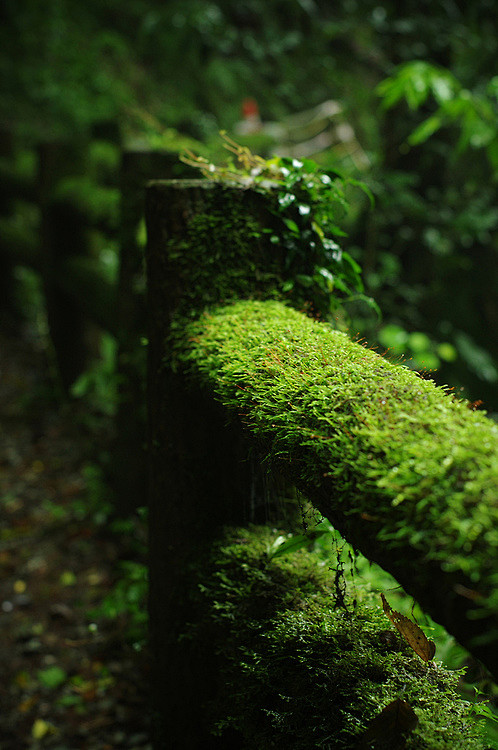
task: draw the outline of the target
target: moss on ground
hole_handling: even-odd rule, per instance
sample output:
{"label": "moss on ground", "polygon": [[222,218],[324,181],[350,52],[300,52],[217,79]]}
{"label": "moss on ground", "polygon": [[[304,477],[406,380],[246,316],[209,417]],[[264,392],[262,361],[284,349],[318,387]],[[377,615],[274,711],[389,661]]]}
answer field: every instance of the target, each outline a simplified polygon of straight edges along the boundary
{"label": "moss on ground", "polygon": [[[195,648],[205,647],[216,655],[212,700],[207,708],[212,730],[231,746],[254,750],[288,747],[294,749],[355,748],[369,721],[397,697],[411,704],[419,722],[402,747],[420,750],[471,750],[483,747],[479,726],[470,717],[470,704],[457,695],[455,687],[458,675],[435,663],[424,664],[390,629],[377,597],[366,596],[350,611],[333,608],[334,576],[313,553],[302,551],[289,556],[270,560],[266,552],[277,533],[264,526],[231,530],[213,548],[209,565],[201,570],[197,596],[199,618],[185,637],[195,641]],[[363,747],[394,748],[387,736],[381,736],[376,744]]]}
{"label": "moss on ground", "polygon": [[481,644],[498,642],[498,426],[481,413],[473,412],[449,393],[405,367],[389,361],[328,326],[312,320],[278,302],[243,301],[207,312],[198,320],[181,327],[176,343],[176,363],[213,393],[267,449],[270,461],[288,467],[302,486],[323,490],[324,500],[320,510],[333,520],[340,516],[372,541],[375,548],[406,566],[423,565],[408,575],[422,575],[422,566],[430,563],[444,574],[460,576],[467,589],[461,593],[474,624],[483,617],[495,617],[496,629],[480,634]]}

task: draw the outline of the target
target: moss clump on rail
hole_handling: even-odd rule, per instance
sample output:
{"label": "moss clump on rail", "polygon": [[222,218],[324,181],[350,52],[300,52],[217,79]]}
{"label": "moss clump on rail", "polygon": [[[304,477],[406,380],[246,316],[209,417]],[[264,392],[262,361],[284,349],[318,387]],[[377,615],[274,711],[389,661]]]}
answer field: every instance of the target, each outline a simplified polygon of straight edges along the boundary
{"label": "moss clump on rail", "polygon": [[[455,400],[449,393],[401,365],[396,365],[327,326],[312,320],[278,302],[243,301],[208,312],[181,330],[175,342],[176,362],[213,392],[267,448],[269,459],[287,467],[300,486],[326,489],[320,510],[335,522],[340,515],[352,527],[362,528],[388,556],[393,552],[398,561],[406,555],[407,565],[432,563],[445,574],[458,574],[472,588],[467,597],[474,619],[498,613],[498,426],[481,414],[470,411],[464,402]],[[498,631],[487,634],[488,641],[498,640]]]}
{"label": "moss clump on rail", "polygon": [[[364,747],[356,744],[371,719],[397,697],[410,704],[419,722],[403,747],[415,750],[476,750],[483,747],[479,727],[470,717],[471,705],[456,695],[455,686],[458,676],[436,663],[424,664],[390,629],[377,597],[366,593],[353,612],[333,608],[334,577],[313,553],[301,552],[271,561],[265,552],[276,536],[265,526],[226,531],[225,537],[213,548],[210,563],[201,570],[197,598],[199,618],[186,635],[194,648],[206,648],[214,655],[211,704],[207,708],[212,732],[221,736],[228,746],[254,750],[288,747],[294,749]],[[387,747],[385,735],[377,746]]]}

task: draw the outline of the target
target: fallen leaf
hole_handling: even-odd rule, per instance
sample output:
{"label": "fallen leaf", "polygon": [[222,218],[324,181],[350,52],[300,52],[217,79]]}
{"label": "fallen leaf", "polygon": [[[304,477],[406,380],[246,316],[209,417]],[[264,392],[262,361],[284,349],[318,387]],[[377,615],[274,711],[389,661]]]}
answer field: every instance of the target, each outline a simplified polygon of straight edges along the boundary
{"label": "fallen leaf", "polygon": [[67,674],[65,670],[55,665],[42,670],[38,670],[37,675],[38,680],[42,686],[48,689],[55,689],[67,680]]}
{"label": "fallen leaf", "polygon": [[75,619],[75,614],[73,610],[67,605],[63,603],[55,603],[50,606],[49,611],[51,618],[56,619],[63,619],[67,621],[71,621]]}
{"label": "fallen leaf", "polygon": [[67,570],[61,573],[59,581],[61,586],[67,587],[76,585],[77,580],[77,576],[73,571]]}
{"label": "fallen leaf", "polygon": [[381,592],[381,596],[383,607],[383,611],[413,650],[426,662],[430,660],[434,657],[436,648],[434,642],[428,639],[418,625],[402,614],[392,609],[383,594]]}
{"label": "fallen leaf", "polygon": [[36,705],[40,698],[36,695],[28,697],[24,700],[17,706],[17,710],[22,713],[26,713],[32,710],[32,708]]}
{"label": "fallen leaf", "polygon": [[47,722],[42,719],[36,719],[33,724],[31,732],[33,739],[40,740],[47,736],[47,735],[56,734],[57,732],[56,728],[51,724]]}
{"label": "fallen leaf", "polygon": [[406,743],[405,735],[414,729],[418,722],[418,717],[410,705],[401,699],[396,699],[390,703],[376,716],[370,722],[365,732],[361,735],[357,744],[357,748],[375,748],[379,750],[402,750]]}
{"label": "fallen leaf", "polygon": [[16,580],[14,583],[13,588],[15,593],[17,594],[21,594],[25,592],[27,587],[27,585],[25,581],[21,580]]}

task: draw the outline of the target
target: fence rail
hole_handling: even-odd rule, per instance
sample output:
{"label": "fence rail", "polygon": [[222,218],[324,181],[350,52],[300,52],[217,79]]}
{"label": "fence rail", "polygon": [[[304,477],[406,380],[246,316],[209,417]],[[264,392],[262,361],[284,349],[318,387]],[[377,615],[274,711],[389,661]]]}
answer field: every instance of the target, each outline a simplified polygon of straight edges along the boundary
{"label": "fence rail", "polygon": [[[266,224],[272,221],[270,203],[263,196],[239,187],[192,180],[153,183],[148,191],[148,324],[144,306],[143,256],[136,235],[144,210],[144,183],[151,177],[168,173],[173,157],[140,151],[123,154],[121,169],[121,221],[116,227],[116,190],[94,189],[82,171],[81,153],[68,161],[68,151],[52,144],[41,150],[38,185],[4,168],[9,191],[2,193],[0,259],[4,271],[20,263],[36,270],[43,280],[49,320],[64,385],[67,389],[86,365],[83,325],[90,319],[116,336],[119,343],[118,365],[123,384],[116,422],[115,468],[121,511],[144,503],[147,492],[142,450],[145,362],[138,362],[139,340],[148,327],[150,338],[148,372],[151,584],[150,605],[157,732],[156,747],[218,747],[209,729],[192,722],[192,699],[200,717],[217,661],[178,645],[197,613],[191,597],[202,577],[199,573],[226,525],[245,525],[250,520],[262,473],[254,456],[264,457],[264,468],[299,488],[357,549],[389,570],[420,604],[498,675],[498,589],[497,426],[428,381],[273,299],[286,250],[269,244]],[[90,226],[119,237],[121,265],[114,282],[88,250],[86,233]],[[15,199],[39,204],[39,228],[30,228],[10,214]],[[445,696],[445,677],[437,673]]]}
{"label": "fence rail", "polygon": [[177,340],[175,365],[214,395],[264,451],[267,463],[286,475],[358,550],[393,574],[427,611],[496,674],[498,670],[498,597],[496,589],[498,550],[498,509],[495,498],[498,485],[498,426],[417,373],[389,361],[324,324],[316,322],[278,302],[243,302],[213,310],[186,326]]}
{"label": "fence rail", "polygon": [[197,584],[190,571],[198,565],[224,525],[245,522],[255,482],[247,449],[264,454],[266,468],[275,469],[298,487],[355,547],[393,573],[430,613],[498,675],[497,528],[498,427],[428,381],[274,299],[282,255],[266,242],[265,221],[271,221],[270,203],[262,204],[260,195],[236,186],[175,181],[153,183],[147,192],[149,345],[148,388],[150,473],[151,636],[155,656],[155,689],[159,734],[176,746],[201,747],[198,731],[191,725],[189,696],[195,682],[197,705],[209,700],[209,670],[203,657],[181,646],[186,624],[196,618],[188,594]]}

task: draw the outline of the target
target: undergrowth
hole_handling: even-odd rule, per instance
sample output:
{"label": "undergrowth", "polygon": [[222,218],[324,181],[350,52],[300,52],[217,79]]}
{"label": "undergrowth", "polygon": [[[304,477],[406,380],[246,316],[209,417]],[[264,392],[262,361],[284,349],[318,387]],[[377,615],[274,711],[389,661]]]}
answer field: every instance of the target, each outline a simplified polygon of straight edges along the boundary
{"label": "undergrowth", "polygon": [[[240,747],[262,750],[274,747],[311,748],[357,748],[367,725],[388,703],[401,697],[416,712],[418,724],[399,747],[433,750],[482,748],[481,729],[470,719],[471,705],[457,695],[455,687],[459,673],[451,673],[438,663],[423,664],[390,629],[376,598],[364,590],[354,604],[349,597],[340,607],[334,606],[334,576],[314,552],[300,551],[291,556],[270,559],[268,552],[276,535],[268,527],[230,530],[222,541],[212,549],[211,564],[200,573],[197,601],[203,616],[191,627],[185,637],[208,643],[220,658],[220,673],[214,676],[209,710],[214,732],[223,738],[227,736]],[[388,747],[382,734],[376,746]]]}

